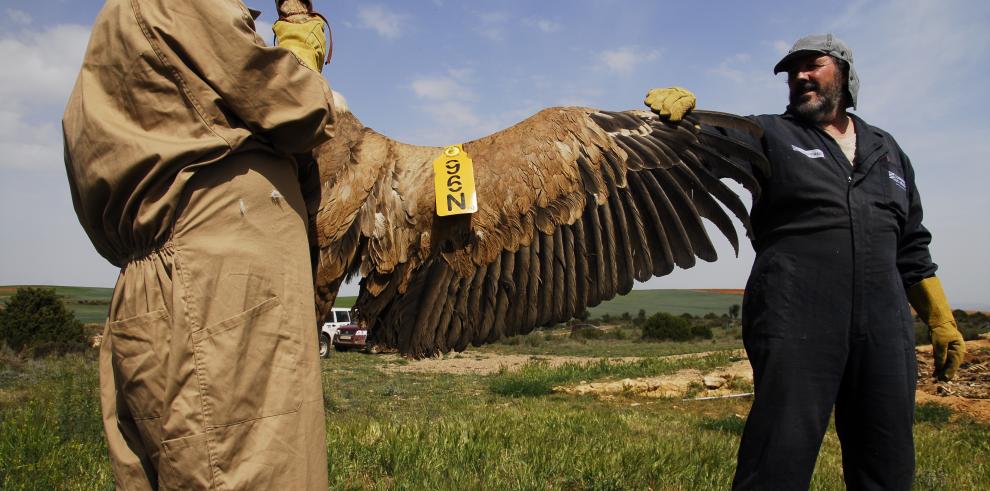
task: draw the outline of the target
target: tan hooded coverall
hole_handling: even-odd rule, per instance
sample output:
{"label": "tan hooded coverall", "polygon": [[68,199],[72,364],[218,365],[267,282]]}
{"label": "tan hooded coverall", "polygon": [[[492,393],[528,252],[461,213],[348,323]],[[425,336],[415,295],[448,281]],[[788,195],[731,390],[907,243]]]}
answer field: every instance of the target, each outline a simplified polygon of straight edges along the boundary
{"label": "tan hooded coverall", "polygon": [[121,269],[101,350],[100,367],[103,416],[116,483],[119,489],[326,489],[327,474],[324,413],[317,351],[311,270],[306,231],[306,213],[293,154],[305,152],[331,136],[332,97],[324,79],[285,49],[266,47],[254,30],[253,18],[239,0],[107,0],[93,27],[84,62],[64,115],[65,158],[76,213],[99,253]]}

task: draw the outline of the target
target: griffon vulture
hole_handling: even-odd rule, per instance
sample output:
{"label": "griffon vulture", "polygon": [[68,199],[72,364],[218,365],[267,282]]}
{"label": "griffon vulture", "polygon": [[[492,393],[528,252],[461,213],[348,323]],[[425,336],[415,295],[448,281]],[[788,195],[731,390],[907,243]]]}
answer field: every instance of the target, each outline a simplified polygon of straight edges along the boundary
{"label": "griffon vulture", "polygon": [[767,169],[763,157],[719,129],[729,127],[757,134],[761,130],[744,119],[726,114],[698,111],[676,124],[660,120],[648,111],[609,112],[577,107],[550,107],[509,128],[462,145],[473,161],[477,193],[477,212],[440,218],[435,200],[433,163],[445,149],[400,143],[363,126],[336,94],[338,109],[336,137],[314,150],[322,188],[315,224],[317,255],[314,274],[318,315],[327,314],[344,279],[362,276],[356,314],[369,328],[369,343],[397,348],[405,355],[421,357],[477,346],[567,320],[588,307],[630,291],[634,283],[695,265],[695,258],[714,261],[717,254],[701,221],[707,218],[739,251],[735,228],[719,202],[749,228],[747,211],[738,196],[718,179],[725,177],[741,183],[754,196],[760,192],[750,168]]}

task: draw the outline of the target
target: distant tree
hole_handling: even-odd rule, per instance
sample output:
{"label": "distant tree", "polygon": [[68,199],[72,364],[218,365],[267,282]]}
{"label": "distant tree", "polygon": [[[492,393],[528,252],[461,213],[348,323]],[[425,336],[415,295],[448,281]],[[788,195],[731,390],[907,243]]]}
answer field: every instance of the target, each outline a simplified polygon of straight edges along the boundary
{"label": "distant tree", "polygon": [[627,322],[631,320],[631,314],[630,316],[629,312],[623,312],[620,317],[621,320]]}
{"label": "distant tree", "polygon": [[741,308],[739,304],[734,304],[729,307],[729,317],[734,320],[738,318],[739,314],[740,314]]}
{"label": "distant tree", "polygon": [[647,339],[683,341],[689,340],[692,336],[691,324],[685,319],[681,317],[677,317],[665,312],[658,312],[647,319],[643,325],[642,332],[642,338]]}
{"label": "distant tree", "polygon": [[683,313],[679,316],[689,321],[695,318],[693,315],[687,312]]}
{"label": "distant tree", "polygon": [[10,298],[5,309],[0,312],[0,339],[13,349],[18,351],[46,344],[65,345],[79,345],[84,343],[83,325],[77,320],[72,312],[68,310],[52,289],[21,287]]}
{"label": "distant tree", "polygon": [[608,323],[612,321],[612,319],[611,315],[606,313],[601,316],[601,322],[604,323]]}
{"label": "distant tree", "polygon": [[636,316],[633,320],[633,325],[638,326],[642,326],[646,319],[646,313],[644,309],[639,309],[639,310]]}

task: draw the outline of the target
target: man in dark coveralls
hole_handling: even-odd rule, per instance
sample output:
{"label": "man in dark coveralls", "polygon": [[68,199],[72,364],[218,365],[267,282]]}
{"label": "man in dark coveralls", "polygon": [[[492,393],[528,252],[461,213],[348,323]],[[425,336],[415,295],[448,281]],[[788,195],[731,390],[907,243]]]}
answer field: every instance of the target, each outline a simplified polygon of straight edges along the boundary
{"label": "man in dark coveralls", "polygon": [[[929,251],[930,233],[922,224],[922,208],[911,162],[890,135],[845,110],[856,106],[859,83],[849,46],[830,34],[799,39],[773,70],[788,73],[790,100],[785,114],[750,117],[765,131],[760,139],[733,133],[764,152],[770,163],[770,176],[753,170],[763,189],[751,212],[756,257],[746,288],[742,314],[744,344],[754,370],[755,398],[740,445],[733,489],[807,489],[832,409],[841,444],[845,484],[852,489],[911,489],[915,463],[912,430],[916,374],[915,345],[909,301],[932,331],[936,370],[934,376],[944,381],[953,378],[966,349],[940,285]],[[694,96],[682,88],[652,89],[645,102],[663,117],[677,120],[694,107]]]}

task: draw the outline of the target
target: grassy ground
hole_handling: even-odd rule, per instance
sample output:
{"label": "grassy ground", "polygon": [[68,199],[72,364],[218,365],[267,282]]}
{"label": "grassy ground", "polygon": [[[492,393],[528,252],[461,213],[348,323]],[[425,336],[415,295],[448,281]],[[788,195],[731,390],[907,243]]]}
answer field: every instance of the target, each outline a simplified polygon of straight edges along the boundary
{"label": "grassy ground", "polygon": [[[464,375],[387,371],[388,366],[406,364],[397,357],[338,352],[323,363],[329,466],[332,489],[727,489],[733,473],[735,453],[750,401],[742,399],[708,401],[656,400],[621,395],[609,400],[550,393],[545,389],[559,383],[659,374],[689,366],[710,367],[732,362],[728,353],[673,361],[652,357],[655,353],[701,351],[711,347],[711,340],[688,343],[643,343],[628,339],[573,339],[560,332],[539,332],[523,338],[518,344],[497,344],[483,349],[489,353],[528,353],[535,349],[558,355],[608,351],[647,358],[631,366],[610,362],[553,367],[535,361],[518,372]],[[94,353],[26,362],[6,353],[0,355],[0,489],[111,489],[112,483],[100,426]],[[990,489],[990,426],[956,416],[939,406],[921,406],[917,412],[916,434],[918,458],[917,489]],[[826,436],[812,489],[843,489],[838,443],[833,431]],[[716,345],[733,345],[731,330],[715,334]],[[480,349],[456,356],[474,356]]]}
{"label": "grassy ground", "polygon": [[569,335],[569,330],[565,328],[535,331],[527,335],[511,337],[492,344],[469,350],[463,356],[473,353],[578,356],[616,357],[639,357],[662,356],[742,348],[739,327],[715,328],[713,339],[697,339],[688,342],[656,341],[647,342],[640,339],[640,329],[624,325],[605,324],[600,327],[605,331],[602,339],[588,339]]}

